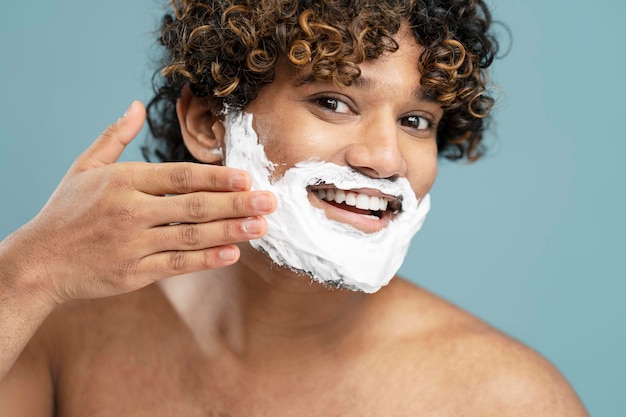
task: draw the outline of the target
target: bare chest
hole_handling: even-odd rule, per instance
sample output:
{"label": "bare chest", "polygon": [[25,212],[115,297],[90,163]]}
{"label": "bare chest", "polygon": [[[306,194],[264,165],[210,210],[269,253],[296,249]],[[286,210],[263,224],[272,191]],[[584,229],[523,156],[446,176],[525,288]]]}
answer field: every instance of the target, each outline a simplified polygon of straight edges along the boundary
{"label": "bare chest", "polygon": [[247,378],[239,373],[230,374],[224,366],[217,364],[165,361],[156,362],[142,358],[129,358],[111,357],[91,366],[81,363],[82,367],[71,372],[71,382],[59,388],[58,417],[92,416],[96,417],[115,416],[204,416],[234,417],[245,416],[352,416],[385,415],[387,413],[374,413],[380,406],[365,395],[354,377],[337,374],[316,383],[305,374],[251,376]]}
{"label": "bare chest", "polygon": [[418,408],[433,403],[427,399],[432,396],[425,392],[423,396],[415,393],[416,376],[415,381],[406,381],[406,375],[399,366],[388,364],[396,369],[385,369],[385,365],[354,362],[348,365],[321,363],[315,368],[305,366],[273,371],[267,367],[261,372],[247,372],[239,367],[233,367],[230,359],[211,355],[197,349],[190,341],[181,337],[172,339],[131,340],[124,338],[102,342],[97,346],[83,346],[84,350],[68,357],[59,375],[57,390],[57,417],[97,417],[184,416],[189,417],[306,416],[416,416]]}
{"label": "bare chest", "polygon": [[400,369],[353,369],[337,366],[311,371],[303,370],[284,373],[245,374],[217,358],[209,358],[190,347],[184,355],[181,351],[153,346],[151,351],[118,350],[102,347],[100,353],[79,358],[62,372],[57,393],[57,417],[91,416],[96,417],[184,416],[221,417],[272,416],[343,416],[438,416],[459,415],[454,396],[446,398],[440,390],[434,390],[421,382],[418,375],[408,376]]}
{"label": "bare chest", "polygon": [[[261,370],[249,368],[236,358],[200,343],[185,324],[157,298],[151,298],[144,303],[142,299],[128,307],[105,308],[94,313],[71,314],[72,321],[64,321],[55,337],[68,339],[62,346],[62,358],[55,364],[56,372],[55,400],[57,417],[75,417],[204,416],[234,417],[245,416],[343,416],[425,416],[438,417],[468,415],[468,404],[463,390],[452,386],[468,386],[441,375],[447,359],[435,358],[436,349],[388,342],[384,348],[366,343],[330,357],[316,358],[294,364],[292,360],[289,367],[260,366]],[[291,352],[285,349],[282,356],[288,358]]]}

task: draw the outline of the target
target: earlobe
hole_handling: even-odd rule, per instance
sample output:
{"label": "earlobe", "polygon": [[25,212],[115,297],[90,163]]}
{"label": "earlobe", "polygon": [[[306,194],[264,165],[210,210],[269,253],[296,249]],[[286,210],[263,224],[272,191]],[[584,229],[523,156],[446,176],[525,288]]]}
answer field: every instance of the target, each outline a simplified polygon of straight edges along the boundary
{"label": "earlobe", "polygon": [[194,94],[186,87],[182,90],[180,98],[177,100],[176,107],[177,113],[182,135],[185,145],[191,154],[199,161],[212,164],[219,164],[223,159],[223,154],[224,134],[225,130],[221,121],[208,106],[205,101],[193,95]]}

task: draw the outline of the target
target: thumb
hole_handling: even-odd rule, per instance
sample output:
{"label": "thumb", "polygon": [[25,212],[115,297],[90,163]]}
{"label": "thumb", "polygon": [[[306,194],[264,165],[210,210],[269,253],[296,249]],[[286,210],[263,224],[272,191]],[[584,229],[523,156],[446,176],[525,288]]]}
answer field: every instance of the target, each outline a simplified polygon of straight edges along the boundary
{"label": "thumb", "polygon": [[146,110],[143,104],[138,101],[134,101],[123,116],[105,130],[77,159],[69,171],[83,171],[114,163],[121,155],[126,146],[132,141],[141,130],[146,118]]}

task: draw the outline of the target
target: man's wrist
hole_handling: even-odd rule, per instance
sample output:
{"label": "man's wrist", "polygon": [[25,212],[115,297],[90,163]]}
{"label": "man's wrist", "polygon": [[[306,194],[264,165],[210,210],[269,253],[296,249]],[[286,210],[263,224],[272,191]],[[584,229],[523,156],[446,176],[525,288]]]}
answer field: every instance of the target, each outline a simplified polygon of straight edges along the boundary
{"label": "man's wrist", "polygon": [[40,258],[35,255],[35,250],[28,244],[26,234],[25,227],[14,232],[0,243],[0,293],[5,304],[8,297],[21,303],[26,302],[32,307],[37,306],[45,310],[52,311],[60,302],[52,294],[46,283],[47,279],[42,273]]}

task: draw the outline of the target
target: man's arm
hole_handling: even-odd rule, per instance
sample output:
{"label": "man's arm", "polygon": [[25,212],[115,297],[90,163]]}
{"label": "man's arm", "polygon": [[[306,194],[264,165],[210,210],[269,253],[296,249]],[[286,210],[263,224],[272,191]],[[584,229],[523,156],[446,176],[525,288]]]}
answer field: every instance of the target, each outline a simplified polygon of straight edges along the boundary
{"label": "man's arm", "polygon": [[[258,238],[265,233],[267,225],[262,216],[275,210],[276,200],[270,192],[250,191],[251,179],[245,172],[225,167],[188,163],[153,164],[149,163],[116,163],[123,150],[140,131],[145,121],[145,107],[136,101],[124,116],[110,126],[74,163],[45,206],[35,218],[0,243],[0,382],[4,378],[37,329],[56,306],[70,300],[106,297],[131,292],[166,277],[203,270],[223,267],[235,263],[240,255],[235,243]],[[258,223],[256,228],[244,227],[250,221]]]}
{"label": "man's arm", "polygon": [[26,263],[27,256],[22,255],[29,249],[24,246],[26,242],[18,242],[20,237],[13,235],[0,243],[0,382],[7,373],[33,335],[46,318],[53,310],[56,305],[51,298],[45,296],[37,282],[37,277],[29,274],[28,270],[20,265]]}
{"label": "man's arm", "polygon": [[[0,306],[0,334],[5,335],[7,331],[17,331],[20,337],[4,338],[0,352],[3,364],[12,364],[11,368],[0,382],[0,415],[4,417],[52,417],[54,413],[54,388],[51,368],[49,362],[49,357],[43,340],[37,332],[33,338],[32,332],[41,322],[42,311],[36,311],[30,308],[19,308],[23,319],[32,318],[32,323],[22,326],[14,321],[18,315],[13,312],[6,314],[4,302]],[[6,352],[21,352],[19,358],[7,357]],[[26,340],[28,344],[22,350],[21,346]],[[12,325],[9,330],[7,323]]]}

